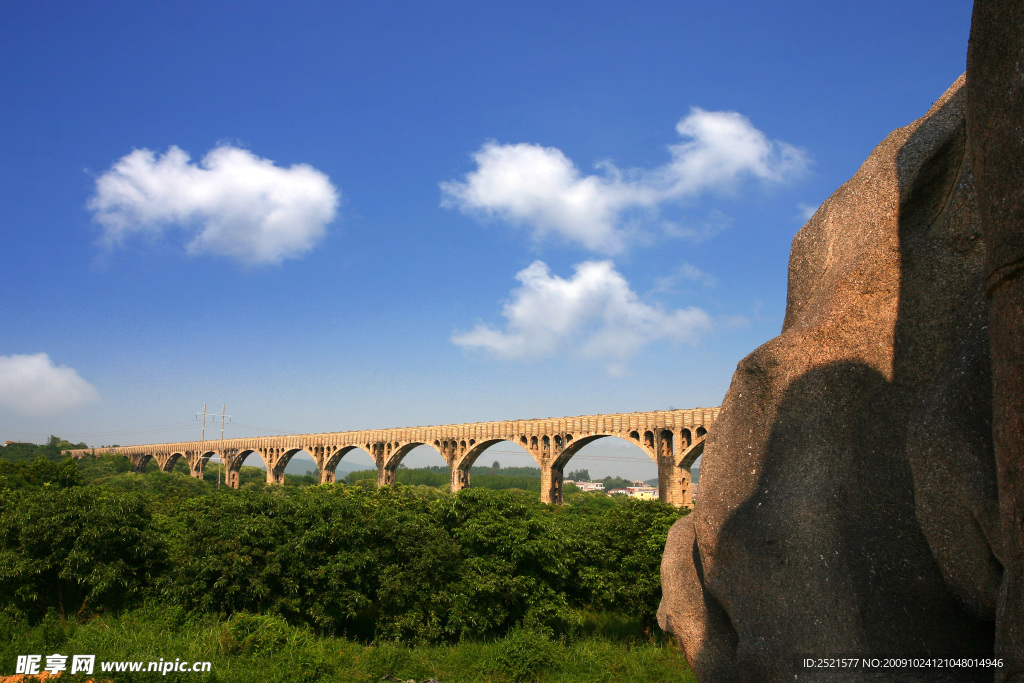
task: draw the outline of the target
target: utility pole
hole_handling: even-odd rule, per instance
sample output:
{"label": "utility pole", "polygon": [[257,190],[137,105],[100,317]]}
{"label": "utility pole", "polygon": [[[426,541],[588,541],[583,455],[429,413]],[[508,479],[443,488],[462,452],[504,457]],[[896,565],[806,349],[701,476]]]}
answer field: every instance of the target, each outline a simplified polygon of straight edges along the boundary
{"label": "utility pole", "polygon": [[[226,420],[231,418],[230,416],[226,416],[226,404],[222,404],[221,427],[221,440],[223,443],[224,437],[224,428]],[[222,455],[219,455],[220,461],[220,465],[218,471],[218,490],[220,489],[221,475],[224,464]]]}
{"label": "utility pole", "polygon": [[[196,413],[197,421],[202,415],[202,426],[201,439],[205,444],[205,426],[207,414],[207,405],[205,402],[203,408],[203,413]],[[226,404],[222,404],[221,427],[221,441],[224,441],[224,428],[226,421],[231,419],[231,416],[226,416]],[[221,485],[222,472],[224,466],[223,455],[218,452],[218,482],[217,486],[219,491]]]}
{"label": "utility pole", "polygon": [[[202,415],[202,424],[201,441],[205,443],[205,432],[206,412],[206,408],[207,404],[204,403]],[[200,414],[198,412],[196,415],[196,419],[198,419]]]}

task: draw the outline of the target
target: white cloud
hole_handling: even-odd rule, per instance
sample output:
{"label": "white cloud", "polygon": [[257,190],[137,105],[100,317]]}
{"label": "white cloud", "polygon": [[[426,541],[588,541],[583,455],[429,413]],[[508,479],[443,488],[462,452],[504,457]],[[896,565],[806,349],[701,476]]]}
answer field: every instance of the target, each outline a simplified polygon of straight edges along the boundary
{"label": "white cloud", "polygon": [[26,416],[41,416],[64,412],[100,399],[95,387],[80,377],[73,368],[55,366],[46,352],[28,355],[0,356],[0,406]]}
{"label": "white cloud", "polygon": [[481,323],[470,331],[453,335],[452,341],[463,348],[482,350],[499,358],[512,359],[538,358],[570,353],[608,362],[606,367],[610,374],[619,375],[624,372],[623,363],[650,343],[664,339],[680,342],[693,341],[711,328],[711,318],[699,307],[668,311],[641,301],[611,261],[589,261],[575,265],[575,273],[569,280],[551,274],[546,263],[536,261],[515,276],[522,285],[515,290],[501,313],[507,320],[503,331]]}
{"label": "white cloud", "polygon": [[688,141],[669,147],[672,157],[671,163],[659,170],[662,182],[669,187],[668,195],[673,197],[693,195],[703,191],[729,189],[745,174],[763,181],[782,182],[803,172],[808,162],[805,152],[783,141],[771,141],[744,116],[736,112],[710,112],[694,107],[690,114],[676,125],[676,131]]}
{"label": "white cloud", "polygon": [[278,263],[287,258],[296,258],[309,251],[325,235],[327,225],[334,219],[340,196],[325,174],[303,163],[283,168],[244,149],[225,145],[214,148],[197,164],[191,163],[189,155],[174,145],[161,157],[146,149],[138,149],[120,159],[96,181],[96,192],[87,205],[103,228],[103,242],[110,247],[118,245],[133,233],[161,234],[170,226],[177,226],[192,236],[187,251],[226,256],[247,264]]}
{"label": "white cloud", "polygon": [[621,170],[609,161],[598,164],[599,175],[584,175],[559,149],[524,143],[502,145],[492,141],[485,143],[473,156],[478,168],[467,174],[464,180],[441,182],[442,206],[459,208],[464,213],[496,218],[513,224],[530,226],[537,240],[553,233],[596,252],[615,253],[624,249],[629,212],[654,211],[663,203],[683,200],[705,192],[730,190],[746,176],[764,182],[782,182],[804,171],[808,159],[802,151],[784,142],[770,140],[743,116],[735,112],[710,112],[695,108],[675,126],[684,141],[669,147],[671,161],[652,170]]}
{"label": "white cloud", "polygon": [[592,176],[581,177],[577,168],[560,150],[529,144],[501,145],[489,141],[473,156],[479,169],[468,174],[464,183],[452,181],[441,184],[445,206],[458,206],[464,213],[481,212],[515,224],[530,224],[537,239],[554,232],[595,251],[616,252],[622,249],[622,236],[618,227],[620,213],[631,205],[650,205],[657,200],[647,189],[604,177]]}

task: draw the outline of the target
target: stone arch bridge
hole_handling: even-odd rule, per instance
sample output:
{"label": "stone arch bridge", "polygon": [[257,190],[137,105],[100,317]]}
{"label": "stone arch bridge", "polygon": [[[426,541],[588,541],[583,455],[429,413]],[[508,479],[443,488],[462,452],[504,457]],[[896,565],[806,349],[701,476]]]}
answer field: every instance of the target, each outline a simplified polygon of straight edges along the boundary
{"label": "stone arch bridge", "polygon": [[294,455],[303,451],[315,460],[320,484],[334,481],[336,467],[345,455],[360,448],[376,462],[379,485],[394,484],[399,463],[414,448],[423,444],[434,448],[445,460],[451,470],[451,491],[457,491],[470,486],[470,468],[489,447],[508,441],[520,445],[536,460],[541,470],[541,499],[546,503],[562,503],[563,468],[580,449],[598,438],[618,437],[639,446],[658,465],[659,500],[679,507],[692,505],[690,468],[702,451],[707,430],[719,414],[720,407],[459,424],[434,426],[183,442],[64,451],[77,458],[112,452],[129,458],[135,472],[141,472],[152,458],[162,471],[170,471],[181,457],[187,461],[192,477],[202,478],[205,465],[215,454],[225,461],[227,484],[238,489],[240,468],[249,455],[257,454],[267,469],[267,483],[283,483],[285,466]]}

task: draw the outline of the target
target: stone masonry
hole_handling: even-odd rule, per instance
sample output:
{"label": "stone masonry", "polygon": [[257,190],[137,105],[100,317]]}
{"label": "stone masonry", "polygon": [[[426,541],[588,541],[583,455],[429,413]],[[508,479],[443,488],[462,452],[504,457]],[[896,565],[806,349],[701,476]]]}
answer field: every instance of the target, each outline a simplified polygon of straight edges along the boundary
{"label": "stone masonry", "polygon": [[254,452],[265,463],[268,483],[283,483],[285,466],[294,455],[304,450],[317,464],[319,483],[329,483],[335,480],[335,469],[344,456],[355,449],[364,450],[377,464],[379,485],[394,484],[399,463],[415,446],[430,445],[444,458],[451,471],[451,491],[457,491],[470,486],[470,470],[477,458],[492,446],[508,440],[519,445],[533,457],[541,468],[541,499],[548,504],[561,504],[564,465],[583,447],[600,438],[619,437],[640,447],[659,467],[659,500],[680,507],[692,507],[690,468],[702,451],[707,431],[720,412],[717,408],[705,408],[432,426],[169,443],[66,451],[71,456],[81,458],[110,452],[130,458],[134,471],[141,472],[152,458],[162,471],[170,471],[179,458],[185,458],[193,477],[202,478],[205,465],[215,455],[224,459],[227,485],[238,488],[240,467]]}

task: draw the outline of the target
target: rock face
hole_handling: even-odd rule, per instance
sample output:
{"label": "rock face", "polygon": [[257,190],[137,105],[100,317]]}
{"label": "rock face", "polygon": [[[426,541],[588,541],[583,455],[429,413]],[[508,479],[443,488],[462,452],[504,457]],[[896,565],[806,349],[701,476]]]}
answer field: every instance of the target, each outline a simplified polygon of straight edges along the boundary
{"label": "rock face", "polygon": [[985,253],[965,131],[965,88],[962,76],[921,119],[888,135],[853,177],[826,201],[792,241],[786,319],[781,333],[740,362],[704,452],[700,497],[695,512],[677,523],[670,533],[662,567],[663,599],[659,615],[661,627],[675,636],[701,681],[864,680],[992,680],[992,669],[922,672],[812,672],[797,667],[798,656],[992,656],[1003,552],[992,430],[991,369],[984,288]]}
{"label": "rock face", "polygon": [[974,7],[967,63],[968,88],[967,105],[967,127],[971,164],[975,170],[982,230],[986,244],[985,288],[988,302],[993,381],[994,444],[998,473],[1004,547],[1003,562],[1005,569],[997,612],[996,653],[1008,662],[1000,680],[1024,681],[1024,70],[1024,5],[1018,0],[977,0]]}

